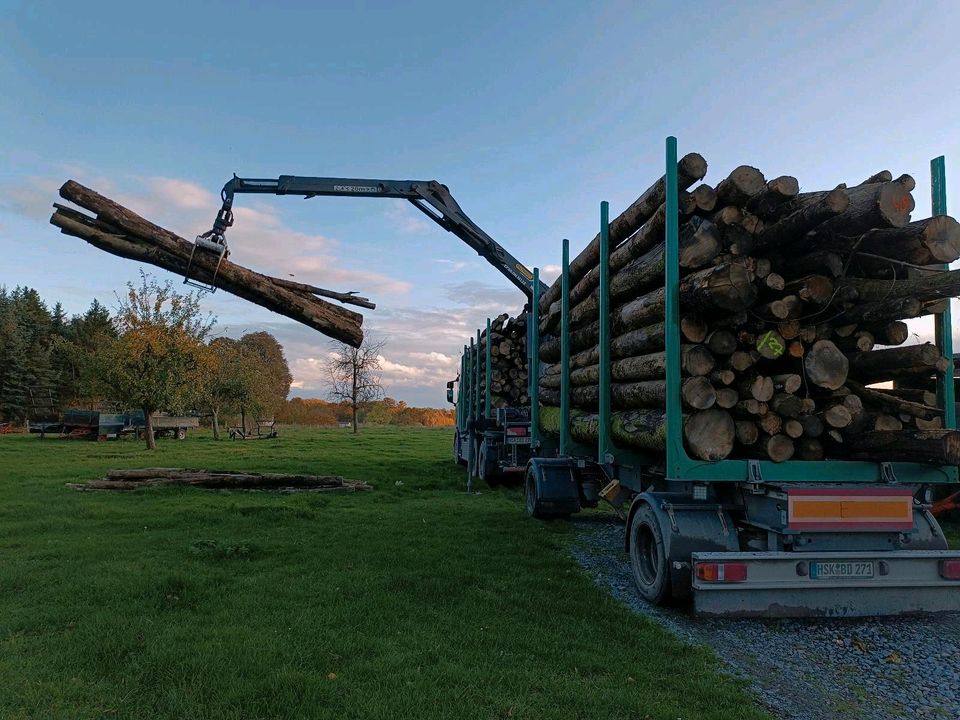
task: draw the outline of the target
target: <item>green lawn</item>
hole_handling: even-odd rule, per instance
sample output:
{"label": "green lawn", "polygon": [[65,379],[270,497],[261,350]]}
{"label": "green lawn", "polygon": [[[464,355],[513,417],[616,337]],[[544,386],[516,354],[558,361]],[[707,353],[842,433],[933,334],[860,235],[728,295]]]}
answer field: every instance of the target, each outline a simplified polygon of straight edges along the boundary
{"label": "green lawn", "polygon": [[[184,442],[162,441],[153,455],[134,442],[96,443],[0,436],[0,718],[238,718],[749,718],[763,718],[736,681],[723,677],[709,651],[685,646],[653,623],[628,612],[593,585],[566,554],[567,525],[526,520],[517,490],[464,495],[464,473],[450,459],[448,430],[370,429],[355,438],[343,430],[284,429],[278,441],[217,442],[197,436]],[[129,493],[78,493],[63,484],[95,478],[106,468],[159,466],[338,473],[375,483],[375,492],[351,495],[220,492],[188,488],[159,488]]]}

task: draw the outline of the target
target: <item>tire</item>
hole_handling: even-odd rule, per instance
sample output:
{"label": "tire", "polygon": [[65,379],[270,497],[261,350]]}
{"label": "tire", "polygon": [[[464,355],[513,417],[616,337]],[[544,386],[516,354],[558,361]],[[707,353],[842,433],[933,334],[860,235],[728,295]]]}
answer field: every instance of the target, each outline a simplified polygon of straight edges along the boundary
{"label": "tire", "polygon": [[532,471],[528,468],[525,478],[525,505],[527,514],[532,518],[543,519],[545,516],[540,507],[539,498],[537,494],[537,488],[535,479]]}
{"label": "tire", "polygon": [[454,459],[456,464],[463,466],[468,465],[467,461],[463,456],[463,445],[461,436],[459,432],[455,430],[453,443]]}
{"label": "tire", "polygon": [[178,428],[175,432],[175,436],[177,440],[184,440],[186,437],[186,428]]}
{"label": "tire", "polygon": [[670,579],[667,552],[663,539],[662,529],[656,514],[650,506],[644,503],[634,516],[630,529],[630,557],[631,567],[639,593],[647,601],[656,605],[666,604],[671,598]]}
{"label": "tire", "polygon": [[484,442],[480,447],[478,458],[478,472],[479,478],[489,486],[494,487],[499,484],[500,479],[500,475],[495,461],[491,461],[488,456],[488,445]]}

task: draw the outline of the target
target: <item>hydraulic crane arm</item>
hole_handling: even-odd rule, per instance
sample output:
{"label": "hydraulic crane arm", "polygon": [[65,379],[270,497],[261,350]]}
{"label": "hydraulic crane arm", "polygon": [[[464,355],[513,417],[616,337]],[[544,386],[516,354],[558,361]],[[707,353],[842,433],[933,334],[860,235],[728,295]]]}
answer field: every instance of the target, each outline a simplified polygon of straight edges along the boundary
{"label": "hydraulic crane arm", "polygon": [[[329,196],[398,198],[407,200],[444,229],[456,235],[497,269],[531,299],[533,288],[533,273],[470,219],[451,195],[447,187],[436,181],[399,181],[349,178],[329,178],[282,175],[276,179],[258,179],[234,177],[225,184],[221,194],[223,203],[211,230],[197,239],[224,247],[226,230],[233,224],[232,206],[235,193],[246,193],[302,196],[306,198]],[[546,291],[546,285],[541,283],[541,291]]]}

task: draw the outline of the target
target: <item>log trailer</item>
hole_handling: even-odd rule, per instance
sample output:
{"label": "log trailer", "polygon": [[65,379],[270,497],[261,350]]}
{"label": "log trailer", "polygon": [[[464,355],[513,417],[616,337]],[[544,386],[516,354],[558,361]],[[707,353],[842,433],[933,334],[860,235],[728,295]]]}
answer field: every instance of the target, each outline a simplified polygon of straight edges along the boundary
{"label": "log trailer", "polygon": [[[282,175],[277,178],[242,178],[235,175],[223,187],[221,193],[222,205],[210,230],[196,237],[185,275],[184,283],[213,293],[220,264],[228,255],[226,232],[235,222],[232,210],[235,194],[297,195],[307,199],[324,196],[342,197],[389,198],[406,200],[445,230],[454,234],[491,264],[530,299],[547,289],[531,271],[468,217],[451,194],[448,187],[436,181],[389,180]],[[485,411],[482,415],[459,412],[454,441],[455,460],[469,465],[470,477],[477,473],[486,480],[493,481],[502,474],[525,472],[528,458],[530,417],[528,408],[499,408],[494,416],[490,413],[488,391]],[[202,280],[193,273],[193,258],[197,251],[214,255],[217,259],[216,270]],[[448,384],[448,399],[452,401],[452,384]]]}
{"label": "log trailer", "polygon": [[[542,434],[539,419],[539,324],[541,287],[538,268],[533,270],[533,287],[528,324],[530,460],[526,463],[524,485],[526,511],[534,518],[566,517],[606,499],[625,516],[625,545],[639,592],[647,601],[657,604],[691,600],[698,615],[746,617],[863,616],[960,610],[960,551],[948,551],[943,532],[930,511],[934,488],[958,487],[958,467],[905,462],[877,462],[858,460],[785,461],[731,459],[709,462],[689,457],[682,433],[677,142],[673,137],[666,139],[666,217],[665,240],[666,452],[657,454],[615,446],[611,441],[609,224],[607,203],[601,203],[599,263],[599,426],[596,446],[574,441],[570,434],[570,264],[568,240],[563,240],[560,334],[561,356],[560,436]],[[447,384],[451,402],[457,385],[458,437],[490,419],[489,388],[479,384],[479,333],[465,350],[458,383]],[[943,157],[932,162],[934,215],[946,214]],[[953,383],[941,381],[939,395],[946,428],[956,428]],[[943,355],[952,359],[950,310],[939,316],[937,338]],[[469,469],[471,478],[484,472],[484,463],[473,461]]]}

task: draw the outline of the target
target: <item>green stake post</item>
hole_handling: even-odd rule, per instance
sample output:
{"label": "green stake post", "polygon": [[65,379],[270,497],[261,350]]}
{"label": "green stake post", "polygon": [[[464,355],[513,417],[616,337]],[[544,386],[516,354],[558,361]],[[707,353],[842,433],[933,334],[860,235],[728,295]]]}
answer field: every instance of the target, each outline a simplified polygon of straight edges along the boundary
{"label": "green stake post", "polygon": [[485,387],[484,416],[487,420],[491,418],[491,365],[492,361],[491,342],[491,320],[487,317],[486,326],[486,337],[485,360],[486,365],[485,376]]}
{"label": "green stake post", "polygon": [[601,463],[608,464],[613,462],[612,448],[610,442],[611,418],[610,338],[609,295],[609,202],[603,201],[600,205],[599,289],[599,409],[598,458]]}
{"label": "green stake post", "polygon": [[[956,428],[956,417],[952,328],[952,312],[949,301],[945,311],[935,317],[935,329],[936,343],[948,361],[948,368],[938,377],[938,396],[944,410],[944,426],[949,429]],[[944,155],[931,160],[931,186],[932,212],[934,216],[947,214],[947,203]],[[949,270],[949,264],[944,264],[942,269]]]}
{"label": "green stake post", "polygon": [[529,396],[531,405],[530,415],[531,419],[531,450],[536,451],[540,444],[539,439],[539,313],[540,287],[539,268],[533,268],[533,288],[531,306],[531,310],[528,316],[529,332],[528,375],[530,382]]}
{"label": "green stake post", "polygon": [[569,240],[564,238],[562,244],[561,304],[561,370],[560,425],[559,452],[562,457],[568,454],[570,439],[569,423],[570,419],[570,371],[569,367],[570,355],[569,316]]}

